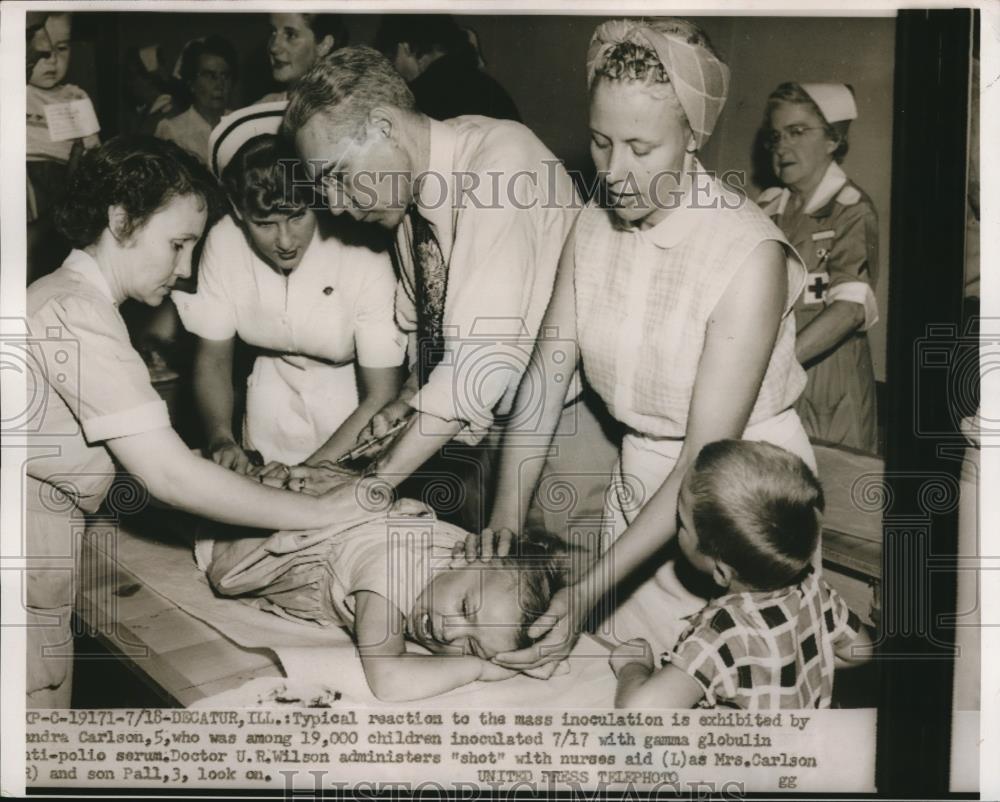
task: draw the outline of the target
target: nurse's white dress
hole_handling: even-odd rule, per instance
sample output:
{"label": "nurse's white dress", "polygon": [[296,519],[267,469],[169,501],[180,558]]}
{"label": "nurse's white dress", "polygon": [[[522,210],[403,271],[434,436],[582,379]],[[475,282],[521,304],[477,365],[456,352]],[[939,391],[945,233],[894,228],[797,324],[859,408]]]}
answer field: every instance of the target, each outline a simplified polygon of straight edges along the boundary
{"label": "nurse's white dress", "polygon": [[298,267],[286,277],[272,268],[253,251],[239,225],[228,216],[215,225],[208,236],[199,268],[197,293],[171,293],[185,328],[206,340],[226,340],[235,336],[270,353],[258,356],[248,382],[243,437],[245,448],[258,450],[264,459],[295,465],[314,453],[359,405],[354,360],[364,367],[381,368],[400,366],[405,355],[405,339],[394,323],[395,280],[388,255],[322,235],[319,225]]}

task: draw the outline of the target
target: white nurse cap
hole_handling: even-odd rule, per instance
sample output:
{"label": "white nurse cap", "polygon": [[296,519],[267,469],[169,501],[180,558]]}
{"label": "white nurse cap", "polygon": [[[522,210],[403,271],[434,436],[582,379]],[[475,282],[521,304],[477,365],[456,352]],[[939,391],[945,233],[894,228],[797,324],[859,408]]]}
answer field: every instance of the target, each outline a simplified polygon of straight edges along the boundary
{"label": "white nurse cap", "polygon": [[828,123],[852,120],[856,119],[858,115],[853,92],[847,85],[840,83],[804,83],[799,86],[808,94],[822,113]]}
{"label": "white nurse cap", "polygon": [[265,134],[277,135],[288,101],[282,100],[249,106],[235,111],[223,117],[211,133],[209,141],[209,164],[214,174],[219,177],[239,149],[249,140]]}

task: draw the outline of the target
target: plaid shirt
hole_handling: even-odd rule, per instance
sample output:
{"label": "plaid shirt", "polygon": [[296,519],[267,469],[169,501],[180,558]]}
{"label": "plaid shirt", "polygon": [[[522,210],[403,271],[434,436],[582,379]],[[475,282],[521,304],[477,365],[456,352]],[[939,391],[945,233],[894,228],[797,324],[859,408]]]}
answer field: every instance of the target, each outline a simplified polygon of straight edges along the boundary
{"label": "plaid shirt", "polygon": [[834,651],[847,645],[859,635],[861,623],[840,595],[812,571],[800,584],[772,592],[747,592],[727,595],[713,601],[691,618],[692,624],[682,635],[673,653],[662,655],[662,663],[671,663],[692,676],[705,690],[704,706],[724,705],[752,710],[823,708],[830,707],[834,672]]}

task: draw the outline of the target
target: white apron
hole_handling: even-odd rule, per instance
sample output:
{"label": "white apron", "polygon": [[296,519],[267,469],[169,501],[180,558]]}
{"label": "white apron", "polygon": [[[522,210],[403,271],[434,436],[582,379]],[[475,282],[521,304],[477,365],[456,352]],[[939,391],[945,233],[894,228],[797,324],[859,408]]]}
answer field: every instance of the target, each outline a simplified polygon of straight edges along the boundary
{"label": "white apron", "polygon": [[274,460],[290,465],[298,464],[315,452],[358,407],[359,401],[354,362],[338,365],[299,355],[258,356],[247,385],[246,415],[244,421],[244,447],[258,451],[266,462]]}

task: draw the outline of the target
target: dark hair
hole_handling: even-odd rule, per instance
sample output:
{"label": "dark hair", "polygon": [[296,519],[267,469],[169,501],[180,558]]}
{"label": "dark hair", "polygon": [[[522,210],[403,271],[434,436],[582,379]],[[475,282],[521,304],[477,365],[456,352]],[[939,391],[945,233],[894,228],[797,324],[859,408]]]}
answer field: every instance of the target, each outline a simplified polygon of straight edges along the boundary
{"label": "dark hair", "polygon": [[172,142],[143,135],[121,135],[85,153],[69,177],[65,199],[55,212],[56,226],[74,246],[83,247],[93,244],[108,226],[108,207],[117,205],[124,208],[127,218],[124,235],[129,236],[144,225],[150,217],[175,197],[195,194],[207,204],[209,223],[218,218],[222,205],[217,183],[196,157]]}
{"label": "dark hair", "polygon": [[238,76],[239,66],[237,53],[232,44],[225,38],[217,35],[213,35],[201,40],[193,40],[186,45],[181,55],[180,75],[183,83],[188,87],[194,82],[198,72],[202,55],[215,55],[224,59],[230,68],[231,78],[235,83]]}
{"label": "dark hair", "polygon": [[339,14],[321,13],[301,13],[302,18],[312,32],[317,43],[321,42],[326,36],[331,36],[334,40],[332,49],[335,50],[345,46],[349,43],[349,31],[343,16]]}
{"label": "dark hair", "polygon": [[395,56],[398,47],[401,42],[407,42],[417,57],[424,55],[438,49],[445,53],[465,56],[471,61],[477,60],[477,56],[467,34],[455,21],[451,15],[443,14],[384,14],[381,19],[374,41],[375,48],[391,59]]}
{"label": "dark hair", "polygon": [[516,640],[517,649],[526,648],[534,641],[527,634],[531,626],[547,609],[553,594],[565,584],[565,573],[562,569],[558,558],[562,550],[560,542],[547,535],[534,535],[530,538],[516,541],[510,554],[499,561],[501,565],[514,571],[516,578],[516,590],[522,617]]}
{"label": "dark hair", "polygon": [[746,584],[762,592],[789,586],[808,568],[819,539],[824,501],[822,489],[814,474],[798,456],[770,443],[736,440],[721,440],[704,446],[694,462],[689,485],[693,500],[691,513],[701,551],[729,565]]}
{"label": "dark hair", "polygon": [[826,136],[838,144],[832,155],[834,160],[838,163],[842,162],[849,150],[848,133],[851,121],[847,120],[832,123],[828,122],[819,107],[808,93],[803,90],[800,84],[793,82],[786,82],[778,86],[768,97],[765,110],[765,117],[763,125],[764,130],[769,130],[771,116],[776,107],[782,103],[789,103],[805,105],[820,119],[823,124]]}
{"label": "dark hair", "polygon": [[295,154],[286,141],[275,135],[265,134],[254,137],[242,145],[222,171],[221,180],[230,201],[241,213],[263,217],[276,213],[290,213],[304,207],[312,206],[308,193],[313,188],[302,181],[294,181],[293,167],[297,162]]}

